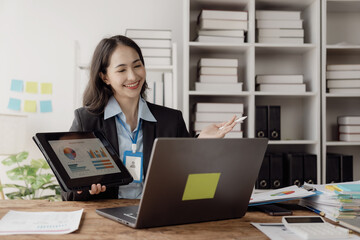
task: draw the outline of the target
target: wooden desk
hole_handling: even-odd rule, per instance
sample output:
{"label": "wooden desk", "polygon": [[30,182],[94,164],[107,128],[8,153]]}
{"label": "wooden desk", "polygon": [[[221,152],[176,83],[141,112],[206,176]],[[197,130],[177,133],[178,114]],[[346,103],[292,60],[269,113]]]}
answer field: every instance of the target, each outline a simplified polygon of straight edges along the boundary
{"label": "wooden desk", "polygon": [[[253,239],[260,240],[269,238],[250,224],[252,222],[268,222],[281,223],[281,216],[273,217],[261,212],[253,211],[248,212],[243,218],[239,219],[217,221],[155,228],[136,230],[116,222],[100,216],[95,211],[96,208],[100,208],[135,205],[140,202],[137,200],[107,200],[83,202],[49,202],[45,200],[0,200],[0,217],[3,217],[9,210],[26,211],[72,211],[84,208],[84,212],[82,218],[79,229],[71,234],[59,235],[18,235],[0,236],[0,239],[6,239],[29,240],[34,239],[38,240],[45,239],[68,239],[77,240],[82,239],[86,240],[93,239],[142,239],[146,240],[191,239],[203,239],[207,240],[212,239]],[[296,210],[293,215],[316,215],[306,210]]]}

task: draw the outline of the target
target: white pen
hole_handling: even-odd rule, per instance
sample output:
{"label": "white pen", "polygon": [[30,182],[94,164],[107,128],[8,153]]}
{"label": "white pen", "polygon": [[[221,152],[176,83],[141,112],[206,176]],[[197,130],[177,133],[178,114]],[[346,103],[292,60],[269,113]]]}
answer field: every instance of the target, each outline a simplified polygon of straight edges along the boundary
{"label": "white pen", "polygon": [[[241,117],[235,120],[234,122],[236,123],[241,122],[247,118],[247,116],[242,116],[244,117]],[[218,129],[221,130],[225,127],[223,126]]]}

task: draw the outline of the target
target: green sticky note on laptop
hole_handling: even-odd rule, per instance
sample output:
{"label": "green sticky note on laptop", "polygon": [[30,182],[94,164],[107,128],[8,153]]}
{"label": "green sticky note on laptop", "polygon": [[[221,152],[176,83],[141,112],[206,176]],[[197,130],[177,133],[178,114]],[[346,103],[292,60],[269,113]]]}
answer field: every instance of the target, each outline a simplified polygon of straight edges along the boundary
{"label": "green sticky note on laptop", "polygon": [[214,197],[218,183],[221,173],[202,173],[200,174],[189,174],[188,177],[182,199],[184,201],[189,200],[210,199],[214,198]]}

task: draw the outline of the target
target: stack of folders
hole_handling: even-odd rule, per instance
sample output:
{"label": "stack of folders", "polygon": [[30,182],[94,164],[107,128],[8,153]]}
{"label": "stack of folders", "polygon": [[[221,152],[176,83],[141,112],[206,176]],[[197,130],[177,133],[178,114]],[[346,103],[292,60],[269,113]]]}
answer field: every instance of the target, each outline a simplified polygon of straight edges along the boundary
{"label": "stack of folders", "polygon": [[353,181],[353,157],[352,155],[348,155],[333,153],[327,153],[326,158],[326,183],[343,182]]}
{"label": "stack of folders", "polygon": [[319,194],[303,199],[301,199],[299,204],[325,216],[327,218],[334,221],[338,221],[342,219],[353,219],[360,216],[360,181],[354,182],[348,182],[332,184],[318,185],[306,185],[317,190]]}
{"label": "stack of folders", "polygon": [[164,106],[171,108],[173,107],[173,76],[171,72],[148,71],[147,72],[147,76],[146,81],[148,85],[148,88],[146,92],[146,100],[149,102]]}
{"label": "stack of folders", "polygon": [[339,140],[342,141],[360,141],[360,115],[356,116],[339,116],[337,120],[338,121],[339,131]]}
{"label": "stack of folders", "polygon": [[[194,126],[194,130],[197,134],[201,132],[205,127],[211,124],[215,124],[224,122],[228,121],[235,115],[242,118],[244,109],[243,103],[197,103],[196,106],[195,119]],[[241,127],[241,123],[237,123],[234,127],[232,131],[226,134],[225,138],[243,138],[243,132]]]}
{"label": "stack of folders", "polygon": [[256,189],[277,189],[282,187],[295,185],[302,186],[304,182],[313,184],[317,182],[317,156],[314,154],[298,152],[298,153],[267,152],[264,157],[262,165],[260,169],[258,177],[255,185]]}
{"label": "stack of folders", "polygon": [[245,33],[248,29],[248,13],[244,11],[233,11],[211,10],[202,10],[198,17],[198,36],[195,41],[202,42],[209,42],[232,43],[244,43],[244,39]]}
{"label": "stack of folders", "polygon": [[302,93],[306,92],[306,85],[304,84],[303,75],[257,75],[256,77],[257,91],[266,92],[283,92]]}
{"label": "stack of folders", "polygon": [[171,30],[142,29],[127,29],[125,33],[126,36],[134,40],[139,46],[141,48],[144,59],[146,65],[150,66],[155,65],[159,65],[166,66],[171,65],[172,43],[172,34]]}
{"label": "stack of folders", "polygon": [[256,25],[258,33],[258,42],[261,43],[300,44],[304,44],[304,36],[303,21],[301,18],[301,11],[285,11],[263,10],[259,10],[255,12],[256,16]]}
{"label": "stack of folders", "polygon": [[348,94],[360,94],[360,64],[337,64],[335,65],[327,65],[326,80],[327,78],[327,86],[329,93]]}
{"label": "stack of folders", "polygon": [[280,140],[281,138],[281,106],[274,106],[267,105],[263,106],[256,106],[255,119],[256,117],[255,126],[255,131],[256,137],[261,138],[266,137],[264,138],[269,138],[269,140]]}
{"label": "stack of folders", "polygon": [[198,63],[199,81],[195,83],[195,91],[212,91],[235,92],[242,92],[242,83],[238,82],[238,59],[229,59],[207,58],[201,58]]}

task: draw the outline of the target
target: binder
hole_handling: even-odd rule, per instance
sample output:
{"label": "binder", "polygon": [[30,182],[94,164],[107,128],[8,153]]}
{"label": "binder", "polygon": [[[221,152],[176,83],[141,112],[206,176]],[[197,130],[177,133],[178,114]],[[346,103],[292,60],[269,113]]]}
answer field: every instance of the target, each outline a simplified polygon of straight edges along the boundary
{"label": "binder", "polygon": [[304,168],[303,159],[303,153],[285,153],[284,156],[285,169],[284,167],[286,179],[286,183],[288,186],[295,185],[299,186],[299,187],[303,185],[303,166]]}
{"label": "binder", "polygon": [[335,183],[340,182],[340,160],[341,156],[339,154],[335,154],[327,153],[326,160],[326,183]]}
{"label": "binder", "polygon": [[353,181],[353,156],[351,155],[343,155],[341,156],[340,165],[340,181],[342,182]]}
{"label": "binder", "polygon": [[269,131],[268,135],[270,140],[280,140],[280,124],[281,126],[280,119],[280,106],[269,106],[268,115],[268,131]]}
{"label": "binder", "polygon": [[270,187],[270,168],[269,170],[270,164],[270,155],[267,153],[266,153],[263,160],[259,173],[258,178],[256,182],[256,188],[259,189],[269,189]]}
{"label": "binder", "polygon": [[256,120],[255,123],[255,136],[258,138],[267,138],[268,136],[268,106],[256,106],[256,111],[255,116]]}
{"label": "binder", "polygon": [[305,153],[304,156],[303,160],[304,168],[303,166],[304,174],[304,182],[311,184],[316,184],[317,182],[317,156],[318,155]]}
{"label": "binder", "polygon": [[270,187],[271,189],[275,189],[284,187],[284,181],[283,172],[284,174],[283,158],[282,153],[271,153],[270,156]]}

